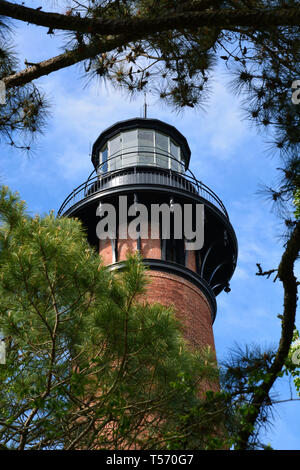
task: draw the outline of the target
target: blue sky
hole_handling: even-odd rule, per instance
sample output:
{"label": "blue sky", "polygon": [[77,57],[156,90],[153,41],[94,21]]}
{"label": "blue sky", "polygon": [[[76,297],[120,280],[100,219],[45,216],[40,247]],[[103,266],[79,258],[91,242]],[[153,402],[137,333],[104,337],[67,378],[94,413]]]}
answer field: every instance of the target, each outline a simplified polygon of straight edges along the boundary
{"label": "blue sky", "polygon": [[[221,361],[235,344],[244,345],[258,344],[262,346],[277,345],[280,337],[280,321],[276,316],[282,312],[283,301],[281,285],[255,275],[257,261],[266,270],[277,267],[282,250],[281,222],[271,210],[270,204],[257,192],[262,183],[270,185],[278,178],[279,157],[268,155],[264,136],[260,135],[244,119],[237,98],[227,90],[228,75],[219,71],[214,78],[214,92],[205,111],[187,110],[178,115],[149,95],[148,116],[165,121],[175,126],[188,140],[192,153],[190,168],[199,179],[213,189],[225,204],[238,239],[239,253],[237,268],[231,282],[231,293],[220,293],[217,299],[218,309],[214,327],[214,332],[217,355]],[[86,81],[82,79],[82,68],[75,66],[39,80],[40,85],[50,98],[53,106],[45,134],[37,140],[35,153],[29,157],[0,142],[0,182],[17,191],[26,202],[31,213],[45,214],[52,210],[56,212],[67,195],[87,178],[93,168],[90,159],[91,146],[101,132],[116,121],[141,116],[144,95],[133,100],[103,84],[94,82],[86,86]],[[279,450],[300,449],[300,434],[298,425],[300,418],[300,401],[277,404],[274,425],[266,434],[265,441]],[[46,30],[17,23],[17,33],[15,38],[20,54],[21,64],[26,59],[31,62],[39,61],[59,53],[56,39],[46,34]],[[291,391],[296,395],[288,380],[283,378],[273,390],[281,401],[290,398]],[[39,6],[42,2],[31,1],[32,5]]]}

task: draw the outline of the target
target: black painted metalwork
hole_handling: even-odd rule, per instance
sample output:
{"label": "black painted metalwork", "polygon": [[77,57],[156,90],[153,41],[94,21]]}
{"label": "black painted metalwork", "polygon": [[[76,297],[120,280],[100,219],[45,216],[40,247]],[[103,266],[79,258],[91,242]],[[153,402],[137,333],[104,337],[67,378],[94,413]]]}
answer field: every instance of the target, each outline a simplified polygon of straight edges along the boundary
{"label": "black painted metalwork", "polygon": [[[215,298],[222,290],[230,292],[229,282],[235,270],[238,250],[236,237],[223,202],[207,185],[197,179],[188,168],[190,150],[186,140],[174,127],[155,119],[136,118],[114,124],[100,135],[93,146],[92,159],[95,168],[86,181],[73,190],[62,204],[58,212],[58,216],[78,217],[86,228],[89,243],[98,247],[99,241],[96,235],[97,216],[96,211],[100,203],[113,203],[117,208],[119,195],[126,195],[132,202],[138,201],[150,208],[151,204],[170,204],[170,200],[180,204],[205,204],[204,244],[202,248],[194,252],[196,263],[196,272],[186,266],[188,258],[184,242],[171,245],[168,241],[161,238],[161,260],[145,258],[144,263],[152,269],[168,271],[183,277],[194,283],[203,291],[211,305],[212,321],[216,314],[216,303]],[[137,156],[140,148],[123,149],[107,159],[103,163],[99,162],[99,151],[109,139],[121,132],[139,128],[146,128],[164,132],[180,146],[182,162],[166,151],[160,152],[158,148],[146,150],[143,145],[142,155],[149,153],[149,164],[140,164],[137,159],[134,166],[125,166],[126,158],[131,155]],[[113,247],[114,257],[111,269],[121,268],[122,263],[118,261],[118,244],[116,239]],[[154,162],[161,162],[163,158],[168,159],[170,168],[165,168]],[[141,239],[137,238],[137,249],[141,249]],[[115,161],[122,167],[112,170],[108,170],[116,166]],[[154,151],[157,159],[152,158]]]}
{"label": "black painted metalwork", "polygon": [[219,241],[220,240],[214,240],[213,242],[208,248],[202,260],[201,265],[200,274],[203,278],[204,275],[206,263],[206,261],[209,255],[213,249]]}
{"label": "black painted metalwork", "polygon": [[[166,169],[156,166],[135,166],[101,173],[102,165],[99,165],[98,170],[100,174],[93,175],[96,170],[92,172],[87,180],[72,191],[63,202],[58,212],[58,216],[67,215],[68,210],[83,201],[87,202],[87,200],[97,193],[113,187],[128,186],[140,184],[160,185],[173,187],[196,194],[213,204],[229,219],[226,209],[220,198],[207,186],[196,178],[189,168],[185,174],[170,169]],[[119,158],[118,153],[107,161]],[[180,164],[182,163],[170,155],[169,158],[176,161]]]}

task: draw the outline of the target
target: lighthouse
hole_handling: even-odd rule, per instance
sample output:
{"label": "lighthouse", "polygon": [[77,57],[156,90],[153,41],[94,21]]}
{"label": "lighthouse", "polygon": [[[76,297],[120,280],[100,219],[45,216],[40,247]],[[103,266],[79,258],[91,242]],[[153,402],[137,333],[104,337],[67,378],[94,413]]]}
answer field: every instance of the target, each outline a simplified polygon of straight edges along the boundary
{"label": "lighthouse", "polygon": [[103,131],[95,141],[92,148],[92,171],[88,178],[68,195],[58,211],[59,216],[79,218],[86,230],[89,243],[96,249],[109,269],[121,269],[129,252],[139,251],[144,263],[148,267],[147,274],[150,280],[146,296],[147,302],[158,302],[167,306],[173,305],[175,313],[181,323],[185,339],[192,348],[210,347],[214,350],[213,324],[215,320],[217,308],[216,297],[223,291],[230,292],[229,283],[236,266],[238,248],[235,233],[224,205],[219,197],[193,174],[189,168],[191,153],[187,140],[174,126],[160,120],[144,117],[119,121]]}

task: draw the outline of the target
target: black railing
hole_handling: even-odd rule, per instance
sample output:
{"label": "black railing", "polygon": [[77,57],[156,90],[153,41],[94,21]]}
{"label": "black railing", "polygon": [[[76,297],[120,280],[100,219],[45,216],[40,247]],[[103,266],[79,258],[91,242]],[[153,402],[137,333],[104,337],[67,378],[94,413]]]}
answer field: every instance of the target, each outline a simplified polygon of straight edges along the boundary
{"label": "black railing", "polygon": [[[121,168],[111,171],[103,171],[104,165],[108,165],[111,160],[119,158],[120,160],[120,155],[118,154],[104,162],[97,169],[98,174],[93,176],[96,170],[94,170],[86,181],[72,191],[63,202],[58,212],[58,216],[61,216],[72,207],[90,198],[99,192],[115,186],[121,186],[125,184],[145,184],[165,185],[179,188],[188,192],[194,193],[213,204],[229,219],[226,209],[220,198],[207,186],[195,178],[194,174],[188,169],[185,174],[171,169],[166,169],[154,164],[148,165],[122,166]],[[183,164],[171,155],[161,154],[176,161],[179,166]]]}

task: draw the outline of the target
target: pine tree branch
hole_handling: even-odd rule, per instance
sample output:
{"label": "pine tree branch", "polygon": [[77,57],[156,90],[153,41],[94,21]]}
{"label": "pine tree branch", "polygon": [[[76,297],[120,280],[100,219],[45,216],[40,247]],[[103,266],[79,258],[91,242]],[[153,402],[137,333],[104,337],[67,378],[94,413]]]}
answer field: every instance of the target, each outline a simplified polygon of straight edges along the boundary
{"label": "pine tree branch", "polygon": [[297,301],[297,280],[294,274],[294,264],[299,255],[300,247],[300,220],[295,227],[286,245],[286,249],[282,256],[278,269],[278,277],[283,284],[284,294],[284,309],[282,319],[282,323],[281,336],[278,349],[272,365],[271,365],[266,378],[253,394],[251,402],[254,411],[249,414],[244,427],[238,438],[238,444],[235,450],[247,450],[249,439],[252,435],[253,429],[262,408],[269,400],[269,393],[272,387],[283,367],[291,346],[294,331]]}
{"label": "pine tree branch", "polygon": [[290,24],[300,26],[300,10],[291,9],[257,10],[241,10],[237,11],[232,9],[181,12],[149,18],[103,19],[82,18],[78,16],[70,16],[54,13],[50,13],[14,4],[3,0],[0,4],[0,15],[7,16],[34,24],[67,31],[74,31],[109,36],[100,38],[94,37],[89,44],[83,44],[74,49],[31,66],[10,76],[3,78],[7,89],[24,85],[38,78],[96,56],[98,54],[111,51],[119,47],[125,46],[130,42],[145,38],[150,34],[177,28],[193,28],[201,26],[215,26],[220,25],[227,29],[234,26],[253,26],[253,27]]}
{"label": "pine tree branch", "polygon": [[300,12],[299,8],[243,8],[237,9],[229,8],[225,8],[221,10],[215,9],[201,11],[202,6],[199,6],[200,11],[187,11],[169,14],[166,10],[164,14],[148,18],[136,17],[116,19],[92,18],[60,14],[58,13],[46,12],[2,0],[0,4],[0,15],[5,16],[40,26],[67,31],[75,31],[85,33],[106,35],[107,34],[128,34],[128,31],[135,33],[139,32],[146,34],[180,28],[185,28],[205,26],[220,26],[226,28],[230,28],[230,26],[251,26],[257,28],[261,27],[282,26],[299,26],[300,22]]}
{"label": "pine tree branch", "polygon": [[[3,78],[3,80],[7,89],[14,87],[21,86],[31,82],[31,81],[59,70],[69,67],[89,58],[95,57],[96,55],[113,50],[118,47],[126,44],[126,37],[121,35],[119,36],[111,37],[107,39],[92,42],[90,45],[81,46],[49,59],[48,59],[14,74]],[[140,35],[136,35],[133,39],[138,39]]]}

